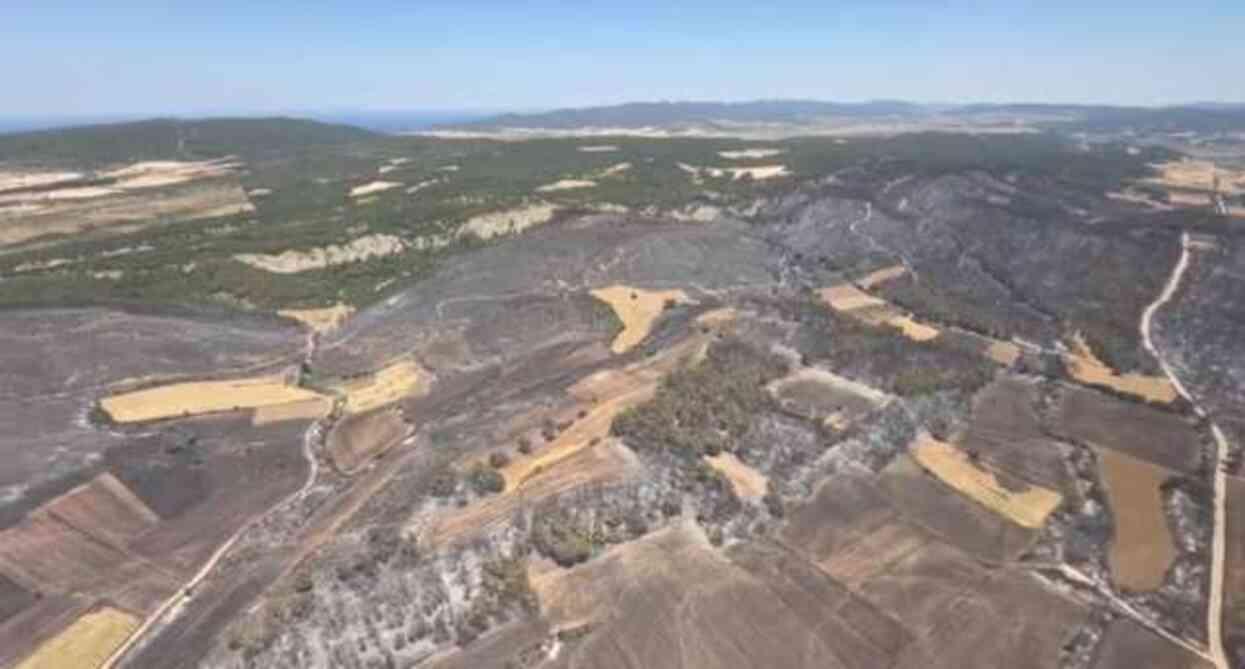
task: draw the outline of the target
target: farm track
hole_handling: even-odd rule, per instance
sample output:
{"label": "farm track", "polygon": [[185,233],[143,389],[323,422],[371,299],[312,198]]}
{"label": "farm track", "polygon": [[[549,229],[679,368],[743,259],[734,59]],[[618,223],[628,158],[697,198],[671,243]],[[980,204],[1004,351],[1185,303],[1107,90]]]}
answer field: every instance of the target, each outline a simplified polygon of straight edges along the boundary
{"label": "farm track", "polygon": [[[1213,534],[1209,590],[1207,608],[1207,642],[1210,650],[1207,658],[1219,669],[1228,669],[1222,638],[1222,611],[1226,529],[1226,462],[1228,447],[1227,441],[1219,426],[1211,422],[1210,427],[1216,443],[1216,460],[1213,476]],[[1208,414],[1195,400],[1179,379],[1171,365],[1161,354],[1152,339],[1152,323],[1154,314],[1173,297],[1188,267],[1190,252],[1190,236],[1186,231],[1181,238],[1181,256],[1160,295],[1146,309],[1141,320],[1140,329],[1145,347],[1153,355],[1179,395],[1189,401],[1199,418],[1208,418]]]}
{"label": "farm track", "polygon": [[[297,501],[307,494],[318,478],[319,468],[313,445],[318,438],[321,430],[321,424],[319,420],[313,422],[304,435],[302,449],[304,457],[308,463],[308,475],[301,487],[266,511],[252,518],[231,535],[209,558],[198,571],[152,613],[145,618],[140,626],[100,665],[99,669],[111,669],[124,661],[126,655],[174,619],[179,611],[179,606],[189,599],[194,588],[205,579],[248,530],[279,510]],[[308,362],[316,351],[318,338],[314,332],[309,332],[303,359]]]}

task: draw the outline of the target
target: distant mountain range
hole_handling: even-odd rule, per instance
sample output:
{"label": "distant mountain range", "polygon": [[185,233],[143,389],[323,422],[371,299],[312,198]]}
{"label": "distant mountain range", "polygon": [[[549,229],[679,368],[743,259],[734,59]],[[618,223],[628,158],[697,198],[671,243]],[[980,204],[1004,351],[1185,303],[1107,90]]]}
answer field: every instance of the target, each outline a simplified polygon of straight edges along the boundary
{"label": "distant mountain range", "polygon": [[913,122],[936,120],[976,123],[988,120],[1020,122],[1041,126],[1057,126],[1063,130],[1116,131],[1128,128],[1138,131],[1191,130],[1207,132],[1245,130],[1245,104],[1201,102],[1169,107],[1138,107],[1095,105],[1033,104],[925,104],[891,100],[846,103],[805,100],[762,100],[746,102],[641,102],[523,114],[504,114],[471,121],[438,125],[441,130],[484,131],[521,128],[559,130],[583,128],[670,128],[700,124],[807,124],[827,121],[860,122],[872,119]]}

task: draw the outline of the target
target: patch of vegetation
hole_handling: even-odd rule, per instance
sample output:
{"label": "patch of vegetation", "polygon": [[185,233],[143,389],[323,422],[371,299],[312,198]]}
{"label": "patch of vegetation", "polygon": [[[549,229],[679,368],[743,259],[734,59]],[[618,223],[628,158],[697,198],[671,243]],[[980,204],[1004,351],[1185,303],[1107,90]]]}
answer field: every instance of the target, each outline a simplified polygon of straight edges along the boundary
{"label": "patch of vegetation", "polygon": [[704,362],[692,368],[673,372],[663,380],[653,399],[619,414],[611,424],[611,433],[626,440],[628,445],[638,450],[665,450],[692,457],[736,450],[739,442],[762,411],[771,406],[772,400],[764,385],[786,373],[786,363],[776,356],[758,351],[742,341],[729,339],[713,343]]}

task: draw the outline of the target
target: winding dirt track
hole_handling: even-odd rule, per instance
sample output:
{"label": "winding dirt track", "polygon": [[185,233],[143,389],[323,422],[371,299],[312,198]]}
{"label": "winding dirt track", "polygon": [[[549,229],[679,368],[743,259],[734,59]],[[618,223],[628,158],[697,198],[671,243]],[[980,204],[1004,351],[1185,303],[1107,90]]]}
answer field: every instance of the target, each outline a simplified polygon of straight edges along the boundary
{"label": "winding dirt track", "polygon": [[[270,515],[303,497],[317,480],[319,464],[314,453],[314,445],[320,430],[320,421],[316,420],[308,429],[303,438],[303,454],[308,464],[308,475],[302,486],[265,512],[258,515],[243,525],[216,550],[193,577],[187,581],[152,613],[146,617],[140,626],[100,665],[99,669],[111,669],[123,660],[128,653],[177,616],[178,606],[190,598],[190,592],[209,575],[217,564],[249,529]],[[308,335],[304,360],[310,360],[316,348],[318,339],[313,330]]]}
{"label": "winding dirt track", "polygon": [[[1209,648],[1209,658],[1218,669],[1229,669],[1222,643],[1222,611],[1226,522],[1226,480],[1225,467],[1228,448],[1227,440],[1218,426],[1212,422],[1210,426],[1216,443],[1216,463],[1213,478],[1214,504],[1214,521],[1207,617],[1207,637]],[[1178,393],[1190,402],[1199,417],[1206,418],[1208,414],[1194,399],[1178,378],[1170,364],[1159,352],[1151,337],[1153,315],[1173,297],[1187,269],[1190,255],[1190,237],[1186,231],[1181,238],[1181,256],[1161,294],[1143,313],[1140,329],[1145,347],[1156,359]]]}

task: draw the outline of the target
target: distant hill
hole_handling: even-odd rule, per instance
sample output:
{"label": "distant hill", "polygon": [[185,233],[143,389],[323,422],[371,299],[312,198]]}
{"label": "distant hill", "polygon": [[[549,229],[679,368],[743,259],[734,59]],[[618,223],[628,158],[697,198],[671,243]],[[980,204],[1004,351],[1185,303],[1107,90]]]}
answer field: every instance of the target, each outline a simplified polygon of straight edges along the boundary
{"label": "distant hill", "polygon": [[441,125],[440,129],[482,131],[523,128],[561,131],[578,128],[621,129],[657,128],[672,129],[719,124],[763,124],[812,125],[825,120],[864,122],[876,119],[889,122],[928,121],[976,123],[988,118],[1010,117],[1037,126],[1060,130],[1097,132],[1194,130],[1202,132],[1245,131],[1245,105],[1206,103],[1156,108],[1090,105],[1043,104],[1039,103],[938,105],[886,100],[857,103],[840,103],[805,100],[771,100],[733,103],[711,102],[643,102],[526,114],[506,114],[464,123]]}
{"label": "distant hill", "polygon": [[282,152],[299,147],[332,145],[375,138],[376,134],[358,127],[299,119],[279,118],[227,118],[194,120],[158,119],[4,134],[0,134],[0,162],[61,163],[87,165],[146,160],[205,158],[233,155],[254,157],[273,152]]}
{"label": "distant hill", "polygon": [[722,102],[640,102],[609,106],[559,110],[530,114],[506,114],[448,127],[461,127],[481,129],[509,127],[525,127],[559,129],[591,126],[629,128],[720,121],[742,123],[786,122],[793,123],[827,117],[911,116],[926,113],[923,106],[912,103],[893,101],[876,101],[860,103],[839,103],[802,100],[771,100],[732,103]]}

